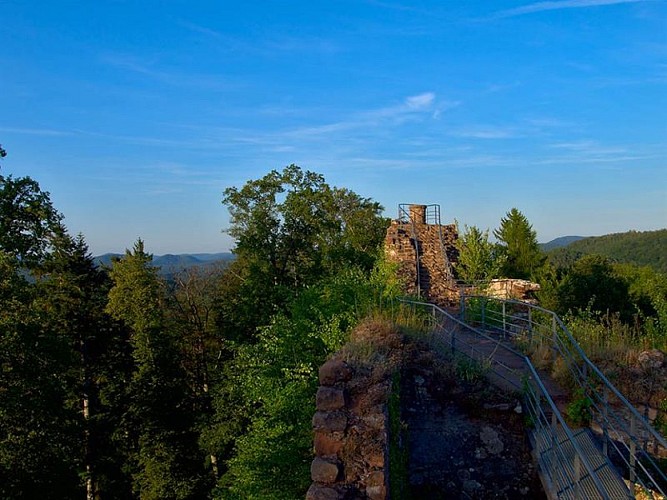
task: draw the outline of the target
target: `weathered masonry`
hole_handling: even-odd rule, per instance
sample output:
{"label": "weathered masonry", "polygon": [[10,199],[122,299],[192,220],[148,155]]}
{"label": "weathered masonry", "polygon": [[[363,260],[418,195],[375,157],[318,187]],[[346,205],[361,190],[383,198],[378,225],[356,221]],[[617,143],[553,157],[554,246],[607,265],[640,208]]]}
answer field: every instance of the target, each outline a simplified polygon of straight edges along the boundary
{"label": "weathered masonry", "polygon": [[406,293],[420,296],[429,302],[444,306],[458,304],[459,292],[454,276],[452,264],[457,261],[458,252],[454,243],[458,237],[456,224],[442,225],[440,219],[440,205],[400,204],[399,209],[399,218],[392,221],[387,231],[385,242],[385,252],[390,260],[399,264],[398,273],[406,288]]}

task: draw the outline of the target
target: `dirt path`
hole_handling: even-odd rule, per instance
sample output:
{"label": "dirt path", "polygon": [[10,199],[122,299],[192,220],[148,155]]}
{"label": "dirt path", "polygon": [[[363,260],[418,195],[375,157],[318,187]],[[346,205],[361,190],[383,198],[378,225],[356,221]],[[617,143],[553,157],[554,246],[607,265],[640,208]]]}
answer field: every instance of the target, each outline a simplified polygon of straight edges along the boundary
{"label": "dirt path", "polygon": [[455,367],[436,356],[426,359],[420,358],[414,360],[405,367],[402,378],[402,418],[406,426],[409,457],[408,472],[410,487],[409,499],[539,499],[545,497],[530,455],[522,415],[516,412],[517,399],[489,387],[485,379],[458,382]]}

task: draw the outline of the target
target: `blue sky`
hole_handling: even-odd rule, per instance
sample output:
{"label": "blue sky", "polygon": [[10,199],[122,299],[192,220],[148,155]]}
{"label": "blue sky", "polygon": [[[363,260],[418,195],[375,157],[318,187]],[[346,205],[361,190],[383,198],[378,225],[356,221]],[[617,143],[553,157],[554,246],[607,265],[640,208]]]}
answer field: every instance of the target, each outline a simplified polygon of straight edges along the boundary
{"label": "blue sky", "polygon": [[223,190],[292,163],[324,174],[328,182],[382,202],[388,216],[395,217],[398,203],[440,203],[444,220],[493,229],[509,208],[516,207],[527,216],[543,242],[565,234],[592,235],[667,227],[667,0],[447,1],[187,1],[44,1],[0,0],[0,142],[8,153],[2,172],[35,177],[64,215],[70,232],[84,234],[94,254],[123,250],[141,236],[154,254],[227,251],[234,244],[222,231],[229,221],[221,200]]}

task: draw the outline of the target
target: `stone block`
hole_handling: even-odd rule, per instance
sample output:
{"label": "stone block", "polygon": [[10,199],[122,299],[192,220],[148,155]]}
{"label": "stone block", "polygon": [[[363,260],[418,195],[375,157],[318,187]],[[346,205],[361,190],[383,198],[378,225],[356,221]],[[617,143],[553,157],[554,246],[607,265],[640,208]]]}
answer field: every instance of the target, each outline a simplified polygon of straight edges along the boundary
{"label": "stone block", "polygon": [[385,483],[385,476],[384,472],[380,471],[376,471],[371,473],[365,482],[366,484],[366,494],[369,499],[374,500],[385,500],[387,497],[387,491]]}
{"label": "stone block", "polygon": [[316,409],[322,411],[328,411],[337,410],[343,408],[346,400],[344,390],[334,388],[321,386],[318,389],[316,396]]}
{"label": "stone block", "polygon": [[352,368],[343,361],[338,359],[331,359],[322,365],[319,370],[319,380],[321,385],[327,386],[331,386],[339,382],[343,382],[349,380],[353,374]]}
{"label": "stone block", "polygon": [[340,467],[338,463],[333,463],[318,457],[316,457],[311,464],[311,477],[313,481],[328,484],[332,484],[336,482],[340,473]]}
{"label": "stone block", "polygon": [[335,436],[328,433],[320,432],[316,432],[314,438],[314,451],[317,456],[328,456],[337,455],[344,445],[343,440],[338,438]]}
{"label": "stone block", "polygon": [[385,464],[385,458],[383,450],[372,450],[368,455],[366,460],[369,466],[375,468],[383,468]]}
{"label": "stone block", "polygon": [[342,411],[317,411],[314,415],[312,421],[312,426],[314,430],[320,430],[334,432],[344,431],[346,428],[348,420],[346,414]]}
{"label": "stone block", "polygon": [[311,484],[311,485],[306,494],[306,500],[338,500],[344,498],[342,494],[335,489],[315,484]]}
{"label": "stone block", "polygon": [[369,428],[379,430],[384,429],[385,423],[385,415],[381,413],[373,413],[368,415],[363,418],[364,422]]}

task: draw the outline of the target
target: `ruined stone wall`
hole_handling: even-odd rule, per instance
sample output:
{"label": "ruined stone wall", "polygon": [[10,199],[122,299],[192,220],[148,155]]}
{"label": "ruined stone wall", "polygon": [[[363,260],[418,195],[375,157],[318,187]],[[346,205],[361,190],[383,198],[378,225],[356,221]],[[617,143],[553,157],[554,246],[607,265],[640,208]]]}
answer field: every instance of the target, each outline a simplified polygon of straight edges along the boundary
{"label": "ruined stone wall", "polygon": [[[417,295],[418,290],[426,300],[444,306],[457,303],[459,296],[458,289],[453,278],[452,264],[457,261],[458,255],[455,245],[458,234],[454,224],[440,226],[426,222],[425,205],[411,205],[409,210],[411,219],[414,223],[396,220],[392,221],[385,238],[385,251],[389,260],[399,264],[398,273],[407,294]],[[440,233],[442,233],[442,241],[449,265],[447,265],[442,252]],[[419,251],[420,267],[417,271],[417,247]]]}
{"label": "ruined stone wall", "polygon": [[370,373],[356,370],[340,359],[335,358],[322,365],[319,372],[320,385],[316,398],[316,412],[313,418],[314,444],[315,457],[311,465],[311,477],[313,482],[306,495],[307,500],[368,499],[375,500],[384,500],[388,498],[388,469],[387,402],[392,383],[387,379],[373,380]]}
{"label": "ruined stone wall", "polygon": [[385,237],[385,252],[389,260],[398,264],[399,266],[397,273],[400,280],[404,286],[404,292],[409,295],[417,295],[416,249],[411,236],[412,227],[411,224],[395,220],[392,220]]}
{"label": "ruined stone wall", "polygon": [[319,370],[320,385],[316,397],[316,411],[313,418],[314,444],[315,457],[311,466],[311,475],[313,482],[307,493],[307,500],[361,499],[384,500],[390,498],[388,477],[389,471],[389,445],[390,441],[388,404],[392,389],[392,379],[403,365],[405,340],[399,329],[391,321],[369,317],[360,323],[351,333],[349,341],[328,361]]}
{"label": "ruined stone wall", "polygon": [[536,303],[532,293],[540,290],[540,285],[536,283],[527,280],[519,279],[503,278],[505,279],[495,279],[491,280],[486,289],[481,291],[481,294],[496,298],[505,299],[513,299]]}
{"label": "ruined stone wall", "polygon": [[[456,262],[458,255],[455,245],[457,234],[455,225],[444,225],[440,226],[429,224],[419,224],[415,224],[415,229],[420,246],[421,253],[420,257],[422,289],[426,299],[439,305],[445,306],[458,301],[458,290],[453,275],[452,263]],[[446,254],[447,260],[443,257],[443,246]],[[442,245],[440,238],[442,232]]]}

